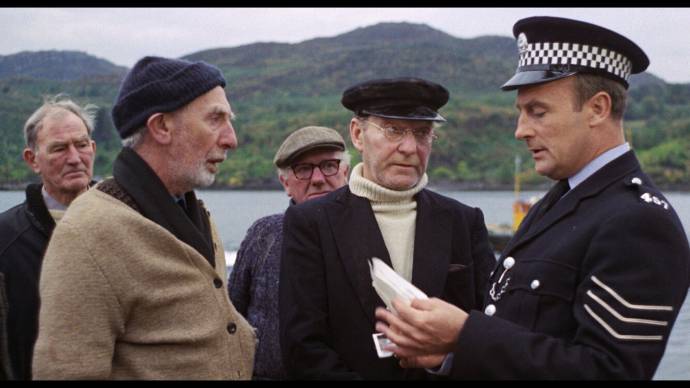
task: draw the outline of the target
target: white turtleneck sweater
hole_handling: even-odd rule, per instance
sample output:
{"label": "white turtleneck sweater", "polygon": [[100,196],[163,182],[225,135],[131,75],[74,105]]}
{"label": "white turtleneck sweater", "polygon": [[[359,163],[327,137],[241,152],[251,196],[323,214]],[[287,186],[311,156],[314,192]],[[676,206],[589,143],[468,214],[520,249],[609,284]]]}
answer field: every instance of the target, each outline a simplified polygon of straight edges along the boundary
{"label": "white turtleneck sweater", "polygon": [[359,163],[352,170],[349,183],[350,191],[355,195],[368,199],[371,204],[377,223],[381,232],[392,263],[393,269],[407,281],[411,281],[412,275],[416,217],[417,202],[412,198],[427,185],[428,179],[426,172],[414,188],[403,191],[397,191],[388,189],[362,176],[363,163]]}

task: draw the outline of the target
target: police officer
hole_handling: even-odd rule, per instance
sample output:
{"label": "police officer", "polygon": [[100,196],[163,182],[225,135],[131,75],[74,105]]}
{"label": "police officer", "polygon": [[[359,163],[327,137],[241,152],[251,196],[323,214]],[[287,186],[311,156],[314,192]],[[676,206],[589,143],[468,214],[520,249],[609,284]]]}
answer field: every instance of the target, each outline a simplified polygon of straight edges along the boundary
{"label": "police officer", "polygon": [[455,378],[544,379],[650,379],[658,366],[670,332],[688,288],[690,253],[686,236],[673,207],[642,170],[632,149],[624,139],[622,122],[629,76],[644,71],[650,62],[645,54],[635,43],[608,29],[579,21],[549,17],[532,17],[516,22],[513,31],[518,43],[520,59],[516,73],[501,89],[517,91],[516,105],[519,115],[515,137],[524,140],[533,157],[536,171],[558,182],[530,212],[502,254],[490,278],[483,311],[464,311],[438,299],[413,301],[411,307],[396,303],[398,315],[379,309],[377,327],[399,346],[395,351],[405,366],[442,367],[439,371]]}

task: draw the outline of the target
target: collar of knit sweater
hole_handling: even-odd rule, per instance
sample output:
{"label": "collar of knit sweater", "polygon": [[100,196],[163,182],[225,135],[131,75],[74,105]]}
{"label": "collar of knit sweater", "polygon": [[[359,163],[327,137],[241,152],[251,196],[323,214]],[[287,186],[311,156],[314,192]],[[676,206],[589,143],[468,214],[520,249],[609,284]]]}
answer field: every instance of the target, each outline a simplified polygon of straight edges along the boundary
{"label": "collar of knit sweater", "polygon": [[362,173],[363,163],[359,163],[353,169],[350,178],[349,186],[352,193],[358,196],[369,199],[372,203],[391,204],[402,204],[411,202],[414,196],[427,186],[428,180],[426,172],[417,184],[417,185],[407,190],[401,191],[391,190],[363,177]]}

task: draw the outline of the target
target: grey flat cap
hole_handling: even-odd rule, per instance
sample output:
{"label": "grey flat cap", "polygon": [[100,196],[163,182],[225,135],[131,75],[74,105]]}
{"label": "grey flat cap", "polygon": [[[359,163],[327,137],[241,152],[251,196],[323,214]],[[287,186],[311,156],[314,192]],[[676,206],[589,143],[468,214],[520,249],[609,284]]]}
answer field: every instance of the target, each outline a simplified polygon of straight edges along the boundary
{"label": "grey flat cap", "polygon": [[311,150],[321,148],[329,148],[345,151],[345,143],[343,138],[338,132],[331,128],[316,126],[308,126],[299,129],[288,136],[280,146],[274,158],[274,163],[277,167],[282,168],[289,166],[299,155]]}

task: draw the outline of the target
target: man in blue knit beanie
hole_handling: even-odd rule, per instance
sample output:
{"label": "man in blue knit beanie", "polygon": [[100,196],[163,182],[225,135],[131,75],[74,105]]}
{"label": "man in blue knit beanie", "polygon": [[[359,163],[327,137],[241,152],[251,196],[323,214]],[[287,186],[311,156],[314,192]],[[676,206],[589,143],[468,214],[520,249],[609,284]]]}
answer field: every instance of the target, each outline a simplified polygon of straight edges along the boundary
{"label": "man in blue knit beanie", "polygon": [[206,63],[146,56],[135,64],[123,80],[111,115],[125,145],[113,165],[113,177],[105,180],[74,202],[55,231],[46,253],[40,281],[41,304],[39,333],[34,360],[34,377],[38,379],[249,379],[252,373],[255,344],[254,330],[232,305],[225,290],[226,266],[223,247],[209,213],[195,195],[194,189],[211,185],[228,150],[236,148],[237,140],[231,120],[234,115],[224,90],[226,83],[220,70]]}

